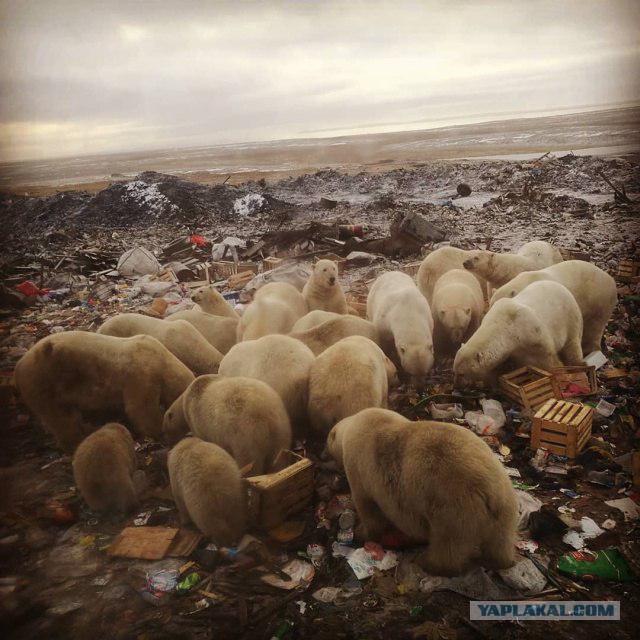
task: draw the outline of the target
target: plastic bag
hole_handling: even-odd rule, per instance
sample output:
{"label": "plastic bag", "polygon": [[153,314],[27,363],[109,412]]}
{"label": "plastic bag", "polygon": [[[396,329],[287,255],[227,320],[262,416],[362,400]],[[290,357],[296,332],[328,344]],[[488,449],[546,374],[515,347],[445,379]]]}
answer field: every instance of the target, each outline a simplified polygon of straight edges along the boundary
{"label": "plastic bag", "polygon": [[506,422],[506,416],[500,402],[493,399],[481,399],[480,402],[484,414],[492,418],[497,430],[501,429]]}

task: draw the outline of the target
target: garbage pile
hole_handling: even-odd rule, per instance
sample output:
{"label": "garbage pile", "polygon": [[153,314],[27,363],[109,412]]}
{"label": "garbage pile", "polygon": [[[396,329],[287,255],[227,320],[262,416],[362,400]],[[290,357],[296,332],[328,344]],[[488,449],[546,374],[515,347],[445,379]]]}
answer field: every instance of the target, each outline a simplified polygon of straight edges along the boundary
{"label": "garbage pile", "polygon": [[193,228],[230,221],[244,212],[237,203],[244,198],[259,198],[261,204],[251,206],[251,215],[271,215],[275,212],[286,212],[293,207],[272,196],[247,193],[245,189],[224,185],[206,186],[168,175],[149,171],[142,173],[132,180],[115,182],[97,194],[82,192],[66,192],[47,197],[4,196],[0,208],[0,225],[5,232],[11,232],[18,236],[31,235],[52,229],[71,228],[83,230],[107,226],[111,228],[144,228],[154,224],[175,225],[186,224]]}
{"label": "garbage pile", "polygon": [[[125,520],[104,518],[92,513],[76,493],[68,457],[61,455],[20,404],[10,384],[14,363],[41,337],[70,329],[93,330],[115,312],[135,311],[161,318],[191,306],[193,289],[209,283],[240,308],[260,281],[305,279],[313,259],[330,255],[338,262],[350,306],[361,311],[369,282],[382,270],[396,268],[415,275],[422,253],[447,242],[466,248],[512,243],[537,228],[514,216],[497,214],[520,201],[494,183],[491,188],[502,191],[488,207],[465,208],[451,205],[389,203],[368,217],[345,216],[348,207],[339,202],[315,218],[308,212],[285,225],[251,209],[259,200],[244,200],[236,212],[242,220],[232,224],[146,230],[75,232],[41,247],[46,268],[20,260],[4,265],[0,318],[0,392],[3,421],[2,467],[7,469],[7,489],[14,501],[4,503],[0,547],[7,577],[2,579],[3,614],[23,636],[86,636],[98,627],[113,635],[206,636],[213,628],[217,637],[321,638],[354,630],[355,637],[493,637],[505,630],[496,623],[468,621],[469,600],[622,600],[625,620],[614,630],[599,622],[590,627],[595,636],[630,637],[638,622],[631,609],[638,600],[640,567],[640,397],[640,286],[637,276],[618,280],[619,305],[606,331],[604,352],[593,361],[594,373],[565,380],[560,397],[581,402],[592,410],[591,434],[574,458],[532,446],[537,409],[520,405],[500,389],[456,390],[447,362],[433,371],[426,389],[403,384],[390,394],[389,407],[411,419],[438,419],[472,430],[484,439],[507,470],[519,498],[519,562],[500,573],[477,568],[456,579],[427,575],[414,560],[420,551],[396,531],[377,543],[357,541],[358,518],[345,477],[311,442],[295,442],[291,455],[310,480],[300,508],[281,522],[259,522],[235,548],[215,546],[181,524],[168,485],[165,447],[142,441],[136,451],[146,488],[140,509]],[[620,230],[611,230],[614,217],[593,204],[596,219],[587,223],[608,234],[587,237],[580,243],[566,231],[567,244],[615,274],[620,260],[639,261],[632,243]],[[352,177],[330,171],[282,182],[276,188],[293,190],[296,180],[304,198],[329,179],[345,186]],[[442,183],[459,182],[468,165],[436,163],[415,173],[432,174]],[[509,164],[479,163],[477,175],[465,176],[472,189],[506,171]],[[560,222],[565,200],[536,195]],[[403,172],[370,178],[387,189]],[[587,171],[589,164],[572,160],[564,164]],[[518,629],[519,638],[536,633]],[[227,199],[230,212],[238,198]],[[67,251],[75,243],[82,251]]]}

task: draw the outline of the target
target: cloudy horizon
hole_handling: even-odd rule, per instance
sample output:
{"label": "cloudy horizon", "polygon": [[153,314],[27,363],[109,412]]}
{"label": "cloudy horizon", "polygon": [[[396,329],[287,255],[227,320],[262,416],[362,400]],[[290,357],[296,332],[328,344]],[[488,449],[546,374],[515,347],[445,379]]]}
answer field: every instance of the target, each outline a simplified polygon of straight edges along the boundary
{"label": "cloudy horizon", "polygon": [[584,0],[509,2],[430,1],[372,2],[178,2],[0,1],[2,24],[1,59],[0,160],[7,161],[289,138],[340,135],[438,126],[528,114],[541,115],[640,102],[640,3],[630,0]]}

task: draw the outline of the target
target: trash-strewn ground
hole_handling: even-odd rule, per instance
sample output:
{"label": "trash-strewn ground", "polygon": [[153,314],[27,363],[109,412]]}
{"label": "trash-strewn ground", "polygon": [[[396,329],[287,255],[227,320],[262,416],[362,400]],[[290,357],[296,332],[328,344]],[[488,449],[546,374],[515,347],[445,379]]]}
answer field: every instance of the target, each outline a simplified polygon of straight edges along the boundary
{"label": "trash-strewn ground", "polygon": [[[529,239],[545,239],[615,274],[620,260],[640,260],[636,243],[640,224],[640,166],[637,155],[609,158],[567,156],[528,162],[487,161],[433,162],[415,168],[349,175],[333,169],[284,180],[208,187],[149,172],[95,194],[70,192],[39,199],[5,196],[0,209],[1,259],[0,383],[2,419],[0,533],[2,623],[11,637],[220,638],[446,638],[635,637],[640,618],[639,580],[621,581],[624,571],[640,573],[640,522],[632,507],[640,504],[640,480],[628,454],[639,449],[639,284],[619,281],[619,304],[606,333],[606,364],[598,370],[598,394],[577,399],[597,406],[601,399],[615,406],[610,417],[595,411],[592,438],[578,460],[541,459],[529,447],[530,416],[490,389],[485,396],[502,400],[507,425],[486,440],[509,469],[522,503],[537,511],[523,521],[521,546],[526,578],[476,572],[454,583],[439,583],[411,563],[412,550],[392,548],[397,539],[351,552],[339,545],[350,540],[348,487],[343,477],[321,459],[314,443],[297,443],[296,450],[314,460],[316,472],[314,503],[279,532],[251,531],[257,539],[239,552],[199,548],[192,556],[151,561],[111,557],[106,550],[125,526],[178,526],[177,513],[168,493],[162,445],[140,442],[137,459],[150,484],[139,511],[126,520],[100,517],[88,511],[75,492],[69,458],[61,455],[10,392],[10,375],[15,362],[37,340],[55,331],[96,328],[113,312],[158,308],[153,296],[169,302],[167,312],[186,306],[191,281],[202,279],[204,263],[211,263],[211,246],[231,235],[249,243],[236,249],[242,264],[273,256],[309,263],[324,252],[344,256],[356,250],[377,255],[346,261],[342,281],[354,302],[361,301],[367,284],[377,273],[415,262],[438,242],[427,240],[421,249],[410,243],[371,243],[392,234],[396,217],[419,212],[457,246],[510,251]],[[469,598],[514,600],[621,600],[622,621],[569,623],[469,622]],[[452,395],[450,362],[440,362],[424,389],[403,385],[391,392],[390,405],[410,418],[429,418],[429,401],[461,403],[465,410],[478,409],[479,394]],[[564,538],[593,551],[616,549],[621,555],[614,579],[584,580],[559,573],[557,559],[575,550]],[[112,273],[121,253],[140,245],[152,251],[163,265],[179,262],[186,267],[181,282],[128,278]],[[266,574],[277,575],[295,559],[301,585],[287,590],[260,580]],[[390,569],[359,579],[350,567],[360,559],[373,571],[374,558]],[[348,237],[360,231],[339,229],[339,225],[364,225],[363,239]],[[161,591],[161,578],[168,587],[184,582],[184,594]],[[605,501],[624,499],[629,515]],[[472,189],[469,196],[459,197],[456,188],[464,182]],[[598,534],[581,542],[576,534],[587,528]],[[39,295],[23,296],[14,290],[27,280],[34,285],[21,291]],[[211,269],[222,290],[228,291],[228,283]]]}

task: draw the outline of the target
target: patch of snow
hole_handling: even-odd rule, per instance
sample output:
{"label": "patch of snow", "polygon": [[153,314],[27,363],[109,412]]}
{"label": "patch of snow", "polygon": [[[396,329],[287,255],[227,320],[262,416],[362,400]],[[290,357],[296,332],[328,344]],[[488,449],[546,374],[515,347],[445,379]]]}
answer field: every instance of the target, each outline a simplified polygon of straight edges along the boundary
{"label": "patch of snow", "polygon": [[160,191],[157,184],[149,184],[140,180],[136,180],[125,184],[125,190],[124,199],[134,203],[139,206],[146,208],[157,218],[166,213],[179,211],[179,207],[175,205],[163,194]]}
{"label": "patch of snow", "polygon": [[233,206],[233,210],[234,214],[244,217],[258,213],[263,207],[265,202],[265,198],[258,194],[249,194],[241,198],[236,199]]}

